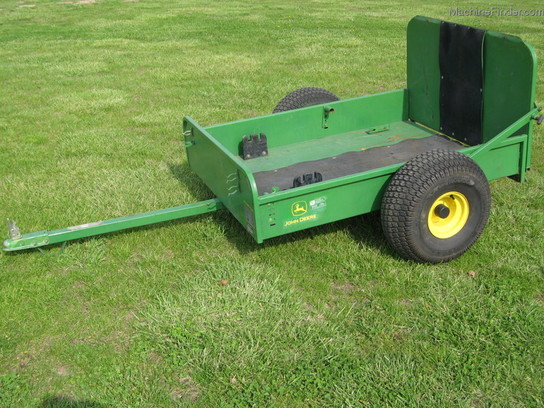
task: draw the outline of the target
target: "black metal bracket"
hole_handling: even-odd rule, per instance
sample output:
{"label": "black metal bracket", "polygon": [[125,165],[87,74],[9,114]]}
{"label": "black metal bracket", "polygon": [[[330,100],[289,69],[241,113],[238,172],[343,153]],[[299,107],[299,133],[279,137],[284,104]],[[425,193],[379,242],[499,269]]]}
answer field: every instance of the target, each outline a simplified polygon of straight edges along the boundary
{"label": "black metal bracket", "polygon": [[293,188],[315,183],[320,182],[323,180],[322,174],[318,172],[313,172],[315,173],[309,173],[301,175],[303,176],[298,176],[294,178],[293,183]]}
{"label": "black metal bracket", "polygon": [[243,136],[242,143],[243,159],[246,160],[264,156],[267,156],[268,154],[267,138],[265,134],[261,133],[260,136],[256,134],[252,134],[249,136]]}

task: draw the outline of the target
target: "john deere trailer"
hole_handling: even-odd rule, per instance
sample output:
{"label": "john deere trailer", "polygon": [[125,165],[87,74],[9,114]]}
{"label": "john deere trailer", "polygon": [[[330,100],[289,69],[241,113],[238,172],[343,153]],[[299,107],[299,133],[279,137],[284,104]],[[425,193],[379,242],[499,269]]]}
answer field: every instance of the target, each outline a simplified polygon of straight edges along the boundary
{"label": "john deere trailer", "polygon": [[409,21],[407,32],[407,88],[340,101],[335,95],[321,88],[303,88],[293,92],[280,101],[272,115],[203,128],[189,116],[183,119],[183,132],[189,165],[218,198],[207,201],[53,231],[44,231],[22,235],[14,224],[10,224],[11,238],[4,242],[4,250],[11,251],[32,248],[227,208],[258,243],[277,236],[381,209],[383,230],[390,243],[403,257],[421,262],[444,262],[459,256],[472,246],[484,229],[489,215],[491,202],[488,180],[507,176],[523,182],[530,164],[534,118],[539,124],[543,120],[535,104],[536,57],[532,47],[517,37],[418,16]]}

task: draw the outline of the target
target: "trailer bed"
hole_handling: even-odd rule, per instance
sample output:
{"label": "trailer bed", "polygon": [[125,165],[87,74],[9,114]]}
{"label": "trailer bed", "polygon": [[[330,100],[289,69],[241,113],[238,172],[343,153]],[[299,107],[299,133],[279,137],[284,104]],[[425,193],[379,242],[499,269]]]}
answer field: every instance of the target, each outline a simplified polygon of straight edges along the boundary
{"label": "trailer bed", "polygon": [[269,150],[269,155],[245,161],[246,167],[252,172],[255,179],[259,195],[270,193],[275,189],[284,190],[293,188],[294,178],[307,174],[316,172],[320,173],[324,181],[404,162],[420,153],[435,149],[459,150],[465,147],[458,142],[433,132],[412,122],[401,122],[386,125],[387,129],[376,133],[368,130],[360,130],[273,148]]}

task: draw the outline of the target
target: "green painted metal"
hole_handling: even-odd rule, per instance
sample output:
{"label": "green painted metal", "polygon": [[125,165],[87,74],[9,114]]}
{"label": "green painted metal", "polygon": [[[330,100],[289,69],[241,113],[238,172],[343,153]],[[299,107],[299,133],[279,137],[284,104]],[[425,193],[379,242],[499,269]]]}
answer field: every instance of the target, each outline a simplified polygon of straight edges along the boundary
{"label": "green painted metal", "polygon": [[[381,205],[381,198],[390,178],[405,163],[400,163],[389,166],[297,188],[260,196],[258,200],[262,215],[258,229],[259,238],[267,239],[312,227],[378,210]],[[504,139],[500,142],[489,145],[485,153],[476,155],[475,160],[490,180],[517,174],[520,170],[520,160],[524,151],[524,146],[527,142],[527,135]],[[300,215],[292,214],[291,206],[303,201],[307,207],[307,211]],[[479,146],[472,146],[460,150],[471,157]],[[313,208],[312,201],[318,203]]]}
{"label": "green painted metal", "polygon": [[409,97],[409,117],[416,122],[420,123],[433,129],[439,129],[440,123],[440,110],[439,106],[440,86],[439,48],[440,28],[440,20],[420,16],[416,16],[409,23],[407,29],[407,85]]}
{"label": "green painted metal", "polygon": [[[301,187],[259,196],[251,195],[252,202],[236,194],[229,198],[232,202],[244,207],[244,215],[249,216],[251,220],[240,220],[245,227],[249,221],[253,227],[250,232],[258,242],[274,237],[358,215],[379,209],[383,192],[390,178],[404,163],[394,165],[317,183]],[[338,148],[343,152],[358,146],[368,133],[354,131],[313,140],[316,150],[312,151],[312,141],[304,139],[300,142],[292,135],[291,144],[269,149],[270,155],[265,158],[244,161],[238,156],[231,155],[230,160],[239,161],[239,172],[250,179],[253,172],[288,165],[293,161],[311,160],[321,156],[328,157]],[[484,146],[467,147],[461,151],[474,158],[490,180],[521,173],[520,165],[527,142],[527,135],[508,138],[521,126],[527,123],[537,110],[533,110],[521,118]],[[290,111],[289,120],[311,127],[317,122],[319,126],[321,120],[319,116],[308,116],[306,110]],[[247,126],[247,121],[239,121],[221,126],[223,140],[227,140],[228,135],[240,135],[239,127]],[[203,165],[197,172],[207,183],[221,180],[221,174]],[[425,130],[424,138],[435,132],[420,127],[408,122],[392,122],[389,127],[390,131],[398,131],[403,126],[409,129]],[[370,146],[395,143],[390,139],[390,133],[372,134],[372,137],[382,137],[381,144],[378,138],[366,143]],[[203,157],[196,155],[194,149],[197,143],[187,149],[192,162],[200,163]],[[208,139],[217,141],[211,134],[216,127],[203,129]],[[336,136],[347,139],[351,137],[352,141],[346,140],[338,145],[332,143]],[[263,117],[269,121],[276,120],[281,121],[282,114]],[[340,112],[348,105],[357,101],[350,99],[334,112]],[[253,182],[245,184],[247,189],[255,189]],[[322,142],[324,147],[329,146],[329,153],[319,147]],[[288,155],[290,148],[299,154]],[[258,118],[247,120],[253,125]],[[220,191],[223,184],[219,183],[216,191]],[[213,160],[220,161],[221,157],[214,157]]]}
{"label": "green painted metal", "polygon": [[334,113],[334,108],[328,105],[327,105],[323,107],[323,112],[322,127],[326,129],[330,126],[328,126],[328,121],[331,114],[332,113]]}
{"label": "green painted metal", "polygon": [[[395,165],[357,174],[280,192],[260,197],[261,213],[273,214],[272,216],[260,218],[259,233],[266,239],[355,216],[370,212],[380,208],[381,198],[390,178],[400,166]],[[299,207],[304,211],[298,211]]]}
{"label": "green painted metal", "polygon": [[4,251],[12,251],[28,249],[65,242],[68,241],[121,230],[149,225],[217,211],[225,208],[219,199],[211,199],[195,203],[124,217],[75,226],[52,231],[42,231],[25,234],[4,241],[3,246]]}
{"label": "green painted metal", "polygon": [[[534,107],[536,80],[536,55],[532,47],[517,37],[486,30],[482,51],[483,67],[483,108],[482,125],[483,143],[487,142]],[[407,32],[407,83],[409,98],[409,118],[433,129],[439,129],[440,121],[440,109],[439,104],[440,86],[439,48],[441,20],[418,16],[409,21]],[[528,123],[513,135],[530,134],[529,127],[533,125]]]}
{"label": "green painted metal", "polygon": [[190,141],[190,146],[186,148],[188,161],[190,166],[223,204],[247,230],[253,236],[259,241],[255,228],[255,220],[258,216],[258,209],[255,205],[257,198],[257,189],[253,175],[243,164],[243,159],[233,154],[221,143],[189,117],[185,117],[183,121],[183,128],[186,144]]}
{"label": "green painted metal", "polygon": [[258,133],[263,133],[267,135],[269,149],[307,141],[311,142],[329,136],[369,129],[381,125],[407,120],[408,116],[407,107],[407,94],[405,89],[401,89],[378,94],[370,95],[334,102],[326,104],[335,110],[329,116],[327,128],[323,128],[323,119],[324,105],[311,106],[293,111],[289,111],[207,127],[205,131],[232,154],[235,159],[243,163],[249,163],[240,158],[242,136]]}
{"label": "green painted metal", "polygon": [[[490,31],[486,31],[483,52],[484,67],[483,112],[482,125],[483,141],[484,143],[490,140],[534,107],[536,79],[536,55],[532,47],[517,37]],[[513,135],[528,134],[528,122],[522,127]]]}
{"label": "green painted metal", "polygon": [[386,126],[369,128],[331,135],[323,138],[298,142],[294,140],[292,144],[269,148],[269,155],[255,160],[248,160],[243,163],[246,168],[253,172],[272,170],[306,161],[317,160],[339,155],[347,152],[364,150],[398,143],[408,139],[420,139],[437,133],[414,123],[398,121],[400,122],[392,122]]}
{"label": "green painted metal", "polygon": [[[436,133],[439,126],[439,71],[438,62],[439,20],[417,17],[409,23],[407,36],[408,46],[408,88],[374,95],[366,96],[270,115],[217,125],[204,128],[189,117],[183,119],[183,136],[189,165],[218,198],[202,202],[53,231],[42,231],[18,236],[16,228],[12,228],[13,237],[4,242],[4,250],[9,251],[32,248],[214,211],[227,208],[258,243],[270,238],[355,216],[379,209],[384,191],[391,177],[404,163],[396,164],[296,188],[259,195],[254,176],[256,172],[274,170],[301,162],[322,159],[348,152],[390,145],[412,138],[422,139]],[[530,46],[515,37],[490,32],[484,46],[486,92],[484,96],[484,144],[464,147],[459,150],[473,158],[490,180],[507,176],[517,176],[522,181],[530,164],[533,123],[537,110],[533,103],[536,78],[536,58]],[[241,142],[243,136],[262,132],[267,135],[269,156],[244,161],[241,156]],[[501,94],[501,83],[512,75],[525,76],[513,81],[514,85]],[[494,68],[489,64],[504,64],[506,72],[501,72],[501,65]],[[510,99],[517,106],[513,111],[509,107]]]}
{"label": "green painted metal", "polygon": [[[538,108],[534,108],[525,114],[494,137],[485,143],[480,145],[470,156],[476,161],[479,157],[484,154],[490,150],[495,146],[499,145],[502,141],[509,137],[517,135],[519,130],[523,128],[527,128],[530,123],[536,116],[538,112]],[[523,168],[523,173],[525,170]]]}

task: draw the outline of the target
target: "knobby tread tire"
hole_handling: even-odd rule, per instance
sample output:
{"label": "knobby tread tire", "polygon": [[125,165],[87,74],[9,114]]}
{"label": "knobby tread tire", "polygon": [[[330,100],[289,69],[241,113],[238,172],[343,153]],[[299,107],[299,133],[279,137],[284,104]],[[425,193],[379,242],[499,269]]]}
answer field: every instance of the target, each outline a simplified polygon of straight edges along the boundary
{"label": "knobby tread tire", "polygon": [[[463,254],[475,243],[485,228],[489,215],[491,203],[491,196],[488,181],[480,167],[469,157],[456,151],[432,150],[421,154],[410,160],[395,173],[386,189],[382,200],[381,219],[385,236],[394,249],[404,258],[420,262],[436,263],[449,261]],[[433,236],[428,229],[427,220],[430,204],[442,193],[458,189],[469,198],[470,214],[464,228],[451,238],[441,240]]]}
{"label": "knobby tread tire", "polygon": [[277,105],[274,109],[272,113],[278,113],[315,105],[337,101],[340,99],[331,92],[325,89],[316,87],[305,87],[294,91],[285,96]]}

